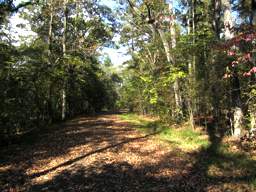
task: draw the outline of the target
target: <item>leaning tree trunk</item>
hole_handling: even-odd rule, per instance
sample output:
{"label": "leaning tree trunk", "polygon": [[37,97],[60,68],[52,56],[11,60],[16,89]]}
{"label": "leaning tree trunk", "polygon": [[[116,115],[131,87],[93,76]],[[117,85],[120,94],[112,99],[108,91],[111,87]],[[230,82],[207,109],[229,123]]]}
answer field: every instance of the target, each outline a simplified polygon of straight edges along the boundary
{"label": "leaning tree trunk", "polygon": [[[234,72],[233,76],[231,80],[232,104],[233,118],[232,122],[233,126],[233,130],[231,130],[233,136],[240,136],[242,128],[242,121],[243,117],[242,106],[241,96],[240,89],[240,81],[238,75],[237,70],[234,66]],[[231,7],[230,0],[222,0],[222,5],[224,14],[223,18],[224,24],[224,34],[225,40],[229,40],[234,37],[234,33],[232,31],[234,25],[233,24],[231,12]]]}
{"label": "leaning tree trunk", "polygon": [[[176,43],[177,45],[176,38],[175,21],[175,16],[173,12],[173,6],[171,2],[169,3],[170,21],[170,25],[171,43],[171,48],[174,49],[176,48]],[[176,107],[176,109],[181,116],[183,116],[182,105],[182,100],[181,98],[179,84],[178,79],[175,79],[173,87],[175,95]],[[175,66],[175,58],[173,55],[172,60],[172,65]],[[169,53],[170,55],[170,52]]]}
{"label": "leaning tree trunk", "polygon": [[[149,26],[150,26],[154,37],[156,33],[158,33],[162,42],[164,49],[166,55],[167,61],[171,66],[174,66],[174,60],[171,54],[170,50],[170,46],[165,33],[158,25],[157,23],[161,21],[157,21],[157,18],[151,18],[154,17],[150,14],[147,15],[148,18],[148,21],[150,21],[154,20],[154,22],[149,22]],[[182,103],[180,94],[179,90],[180,91],[179,85],[177,80],[174,81],[173,87],[175,99],[176,109],[177,111],[182,112]],[[128,0],[127,1],[134,14],[141,15],[143,15],[142,14],[137,7],[135,7],[132,1]],[[151,12],[151,10],[150,6],[146,3],[147,8],[149,13]],[[172,11],[170,16],[173,17]],[[171,4],[170,6],[172,7],[172,3],[169,4]],[[175,38],[174,36],[173,38]],[[175,45],[176,47],[176,44]]]}
{"label": "leaning tree trunk", "polygon": [[[167,60],[167,62],[171,64],[173,67],[174,63],[174,59],[172,57],[170,53],[170,47],[168,42],[163,31],[161,29],[157,29],[157,30],[159,34],[164,47],[165,52]],[[179,85],[177,79],[176,79],[173,85],[174,94],[175,98],[176,110],[181,112],[182,111],[181,104],[181,99],[179,91]]]}

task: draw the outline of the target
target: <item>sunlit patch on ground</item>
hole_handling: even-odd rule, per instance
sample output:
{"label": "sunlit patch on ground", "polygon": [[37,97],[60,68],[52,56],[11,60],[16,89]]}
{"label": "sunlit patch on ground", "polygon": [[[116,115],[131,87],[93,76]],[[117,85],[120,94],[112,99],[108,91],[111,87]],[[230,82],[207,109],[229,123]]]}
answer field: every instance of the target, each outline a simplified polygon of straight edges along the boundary
{"label": "sunlit patch on ground", "polygon": [[0,179],[1,183],[0,190],[6,192],[12,189],[19,191],[86,191],[90,192],[115,191],[133,192],[142,191],[207,191],[211,192],[235,189],[239,191],[252,191],[254,182],[253,177],[256,163],[253,159],[242,154],[230,153],[229,146],[220,148],[218,155],[211,155],[206,152],[209,145],[208,138],[204,133],[186,128],[178,128],[174,129],[161,124],[157,119],[153,120],[152,118],[133,115],[102,115],[93,117],[81,117],[61,125],[39,139],[32,145],[13,146],[7,150],[2,149],[0,153],[1,157],[0,166]]}

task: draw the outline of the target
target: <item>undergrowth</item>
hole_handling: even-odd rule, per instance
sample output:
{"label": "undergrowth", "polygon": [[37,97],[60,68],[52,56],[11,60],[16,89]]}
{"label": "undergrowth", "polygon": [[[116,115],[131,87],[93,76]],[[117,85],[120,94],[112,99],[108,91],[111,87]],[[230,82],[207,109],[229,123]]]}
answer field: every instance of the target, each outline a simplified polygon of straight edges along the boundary
{"label": "undergrowth", "polygon": [[166,141],[172,145],[174,145],[184,151],[189,151],[201,148],[207,147],[209,144],[207,137],[207,135],[201,131],[192,129],[187,125],[182,125],[177,127],[173,127],[163,123],[161,121],[157,120],[152,120],[148,118],[134,114],[121,114],[120,117],[121,119],[129,122],[135,125],[135,127],[139,130],[144,132],[145,133],[158,133],[158,138],[162,140]]}

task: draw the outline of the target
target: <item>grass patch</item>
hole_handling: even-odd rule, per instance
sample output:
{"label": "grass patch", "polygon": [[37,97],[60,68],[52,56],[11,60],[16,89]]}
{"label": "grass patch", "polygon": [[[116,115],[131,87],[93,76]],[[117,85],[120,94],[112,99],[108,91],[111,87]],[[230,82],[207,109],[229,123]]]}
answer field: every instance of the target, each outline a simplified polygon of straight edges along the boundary
{"label": "grass patch", "polygon": [[189,127],[185,125],[178,128],[173,128],[165,124],[164,124],[158,120],[151,120],[148,118],[134,114],[122,114],[118,116],[122,119],[134,125],[136,129],[137,129],[144,132],[145,133],[152,133],[156,132],[159,133],[158,136],[159,139],[166,141],[175,146],[178,147],[183,150],[188,151],[198,149],[203,147],[207,147],[209,143],[207,137],[199,131],[193,130]]}
{"label": "grass patch", "polygon": [[[150,120],[149,118],[133,114],[121,114],[120,118],[132,124],[137,129],[145,133],[157,132],[157,139],[167,142],[172,146],[180,149],[184,152],[197,152],[188,154],[196,154],[196,156],[193,155],[189,156],[193,162],[197,162],[202,170],[198,170],[199,172],[206,171],[206,175],[204,175],[210,183],[218,183],[219,186],[223,185],[223,192],[225,188],[230,189],[235,189],[230,191],[237,191],[245,185],[248,192],[249,191],[256,191],[256,157],[247,153],[240,149],[238,145],[227,140],[223,139],[223,142],[218,144],[217,150],[213,153],[212,151],[208,151],[211,145],[210,140],[209,142],[207,134],[202,131],[192,129],[187,125],[175,127],[164,124],[157,120]],[[182,156],[187,159],[187,156]],[[247,191],[245,190],[239,190],[242,191]]]}
{"label": "grass patch", "polygon": [[204,147],[207,147],[209,142],[208,141],[207,137],[198,131],[192,130],[191,128],[187,127],[183,127],[178,129],[173,128],[169,128],[160,133],[160,138],[169,142],[175,144],[179,147],[184,150],[189,151],[197,149]]}
{"label": "grass patch", "polygon": [[209,164],[207,173],[209,178],[213,180],[217,179],[220,177],[227,178],[231,181],[232,181],[234,186],[238,186],[242,184],[243,183],[247,184],[250,188],[251,192],[256,190],[256,161],[248,155],[244,154],[246,153],[238,152],[222,151],[213,156],[209,157],[208,161],[203,162],[207,164]]}
{"label": "grass patch", "polygon": [[121,119],[129,122],[130,123],[138,125],[145,125],[150,121],[146,121],[143,117],[136,114],[130,113],[128,114],[122,114],[118,115]]}

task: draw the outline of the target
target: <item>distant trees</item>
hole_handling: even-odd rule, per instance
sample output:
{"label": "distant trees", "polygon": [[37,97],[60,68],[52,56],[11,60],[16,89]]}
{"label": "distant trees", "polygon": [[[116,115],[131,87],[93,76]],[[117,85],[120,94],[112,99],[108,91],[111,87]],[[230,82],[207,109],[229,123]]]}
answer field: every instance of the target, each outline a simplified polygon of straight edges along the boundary
{"label": "distant trees", "polygon": [[[109,8],[99,4],[95,1],[84,1],[80,0],[72,1],[67,0],[61,1],[57,1],[49,0],[27,6],[20,14],[25,19],[29,21],[32,29],[37,35],[32,42],[27,41],[21,42],[19,46],[12,46],[12,36],[5,27],[1,27],[0,44],[0,127],[1,139],[8,138],[18,134],[22,134],[31,130],[35,130],[55,121],[72,117],[78,114],[85,113],[94,113],[103,110],[110,110],[115,108],[115,101],[117,97],[116,87],[111,75],[115,74],[104,69],[100,63],[98,57],[99,55],[97,50],[104,45],[110,42],[114,34],[116,22],[114,16]],[[8,26],[8,22],[1,23],[2,26]]]}

